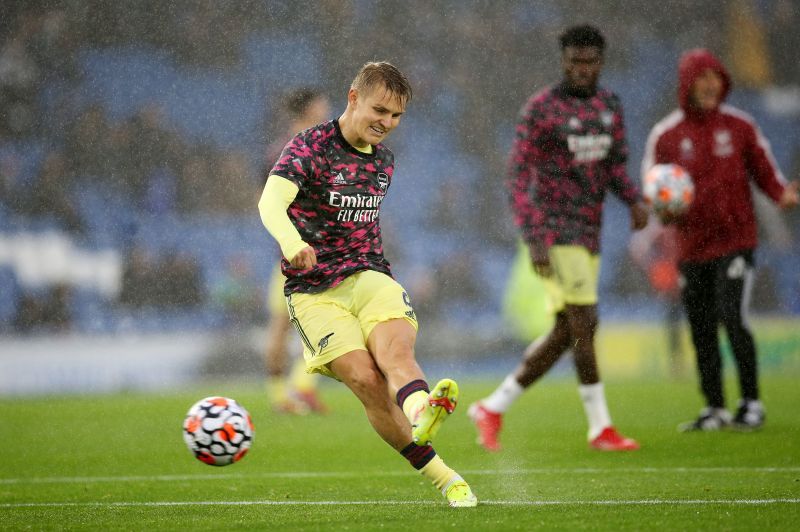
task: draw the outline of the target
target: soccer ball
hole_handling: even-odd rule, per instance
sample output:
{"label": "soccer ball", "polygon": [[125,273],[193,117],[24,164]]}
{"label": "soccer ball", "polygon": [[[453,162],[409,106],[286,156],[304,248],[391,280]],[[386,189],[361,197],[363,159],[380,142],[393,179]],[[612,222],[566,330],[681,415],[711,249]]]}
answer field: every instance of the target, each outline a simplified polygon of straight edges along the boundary
{"label": "soccer ball", "polygon": [[207,397],[197,402],[189,409],[183,424],[183,437],[190,450],[198,460],[210,465],[223,466],[239,461],[249,451],[254,435],[254,428],[249,413],[233,399],[222,397]]}
{"label": "soccer ball", "polygon": [[675,164],[657,164],[647,171],[644,177],[643,188],[644,201],[650,206],[657,215],[661,216],[665,214],[680,215],[688,209],[694,198],[694,185],[691,177],[685,169]]}

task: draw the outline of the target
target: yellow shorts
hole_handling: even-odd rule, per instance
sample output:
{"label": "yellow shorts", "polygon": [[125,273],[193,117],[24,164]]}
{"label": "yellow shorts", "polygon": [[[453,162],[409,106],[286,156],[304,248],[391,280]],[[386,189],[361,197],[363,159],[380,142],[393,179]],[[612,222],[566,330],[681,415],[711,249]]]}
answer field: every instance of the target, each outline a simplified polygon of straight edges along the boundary
{"label": "yellow shorts", "polygon": [[335,359],[354,350],[367,350],[366,342],[369,335],[378,323],[398,318],[405,319],[417,330],[417,320],[408,295],[400,284],[387,275],[375,271],[367,270],[351,275],[335,287],[316,294],[294,293],[287,298],[290,318],[304,343],[304,355],[308,373],[318,372],[335,378],[328,366]]}
{"label": "yellow shorts", "polygon": [[596,305],[598,301],[598,286],[600,259],[599,254],[591,254],[584,246],[568,245],[554,245],[549,250],[549,259],[554,275],[544,281],[556,312],[562,311],[566,305]]}
{"label": "yellow shorts", "polygon": [[270,316],[286,315],[288,311],[286,301],[284,294],[284,285],[286,280],[281,271],[280,262],[273,271],[269,283],[267,293],[267,306]]}

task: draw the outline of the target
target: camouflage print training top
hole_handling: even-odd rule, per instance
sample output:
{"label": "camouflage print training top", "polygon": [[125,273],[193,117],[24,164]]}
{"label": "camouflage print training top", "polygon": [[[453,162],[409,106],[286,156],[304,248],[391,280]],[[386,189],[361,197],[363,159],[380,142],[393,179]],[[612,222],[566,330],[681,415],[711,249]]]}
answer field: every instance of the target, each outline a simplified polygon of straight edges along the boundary
{"label": "camouflage print training top", "polygon": [[538,242],[549,248],[554,244],[583,246],[593,253],[599,252],[600,228],[605,190],[609,189],[630,206],[640,199],[639,189],[626,172],[627,149],[621,104],[617,96],[610,91],[600,88],[591,96],[581,97],[572,94],[562,85],[556,85],[532,96],[522,111],[509,161],[509,183],[514,220],[526,242]]}
{"label": "camouflage print training top", "polygon": [[375,145],[371,154],[358,151],[347,142],[342,134],[337,119],[310,128],[296,135],[286,146],[269,174],[283,177],[297,185],[299,192],[287,211],[290,219],[304,241],[314,248],[318,263],[314,268],[305,271],[292,268],[288,261],[282,259],[282,272],[287,278],[284,290],[286,295],[297,292],[316,293],[335,286],[354,273],[365,270],[373,270],[391,275],[390,265],[384,256],[379,220],[380,206],[390,186],[394,167],[394,154],[382,144]]}

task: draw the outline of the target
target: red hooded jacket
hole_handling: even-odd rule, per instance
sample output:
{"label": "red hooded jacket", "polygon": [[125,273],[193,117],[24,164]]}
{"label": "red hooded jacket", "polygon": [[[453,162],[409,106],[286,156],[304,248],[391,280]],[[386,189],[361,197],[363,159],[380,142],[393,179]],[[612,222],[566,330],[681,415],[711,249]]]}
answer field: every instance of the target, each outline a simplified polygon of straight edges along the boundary
{"label": "red hooded jacket", "polygon": [[691,105],[689,96],[692,85],[699,75],[707,69],[717,72],[723,79],[722,103],[730,90],[730,77],[721,62],[707,50],[697,49],[685,52],[680,61],[678,94],[680,107],[656,124],[649,135],[642,164],[642,175],[655,164],[674,163],[684,167],[692,177],[695,185],[695,198],[687,213],[677,222],[679,247],[679,259],[683,262],[703,262],[726,256],[736,252],[755,248],[757,244],[757,228],[750,187],[751,180],[773,200],[779,201],[786,182],[775,161],[768,142],[752,118],[747,114],[729,105],[723,103],[713,110],[705,112]]}

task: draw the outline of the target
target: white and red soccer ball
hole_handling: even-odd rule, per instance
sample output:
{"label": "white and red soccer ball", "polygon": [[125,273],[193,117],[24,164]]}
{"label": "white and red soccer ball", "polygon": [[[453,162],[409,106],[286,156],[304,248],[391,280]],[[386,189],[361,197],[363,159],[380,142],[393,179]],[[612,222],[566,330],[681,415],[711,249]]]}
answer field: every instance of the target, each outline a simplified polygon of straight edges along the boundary
{"label": "white and red soccer ball", "polygon": [[246,409],[232,399],[224,397],[207,397],[197,402],[189,409],[183,424],[183,437],[190,450],[198,460],[210,465],[223,466],[239,461],[248,451],[254,438],[254,427],[249,414]]}
{"label": "white and red soccer ball", "polygon": [[694,198],[694,183],[688,172],[682,167],[676,164],[657,164],[650,168],[646,173],[643,180],[643,196],[645,201],[658,216],[671,215],[680,215],[687,211]]}

